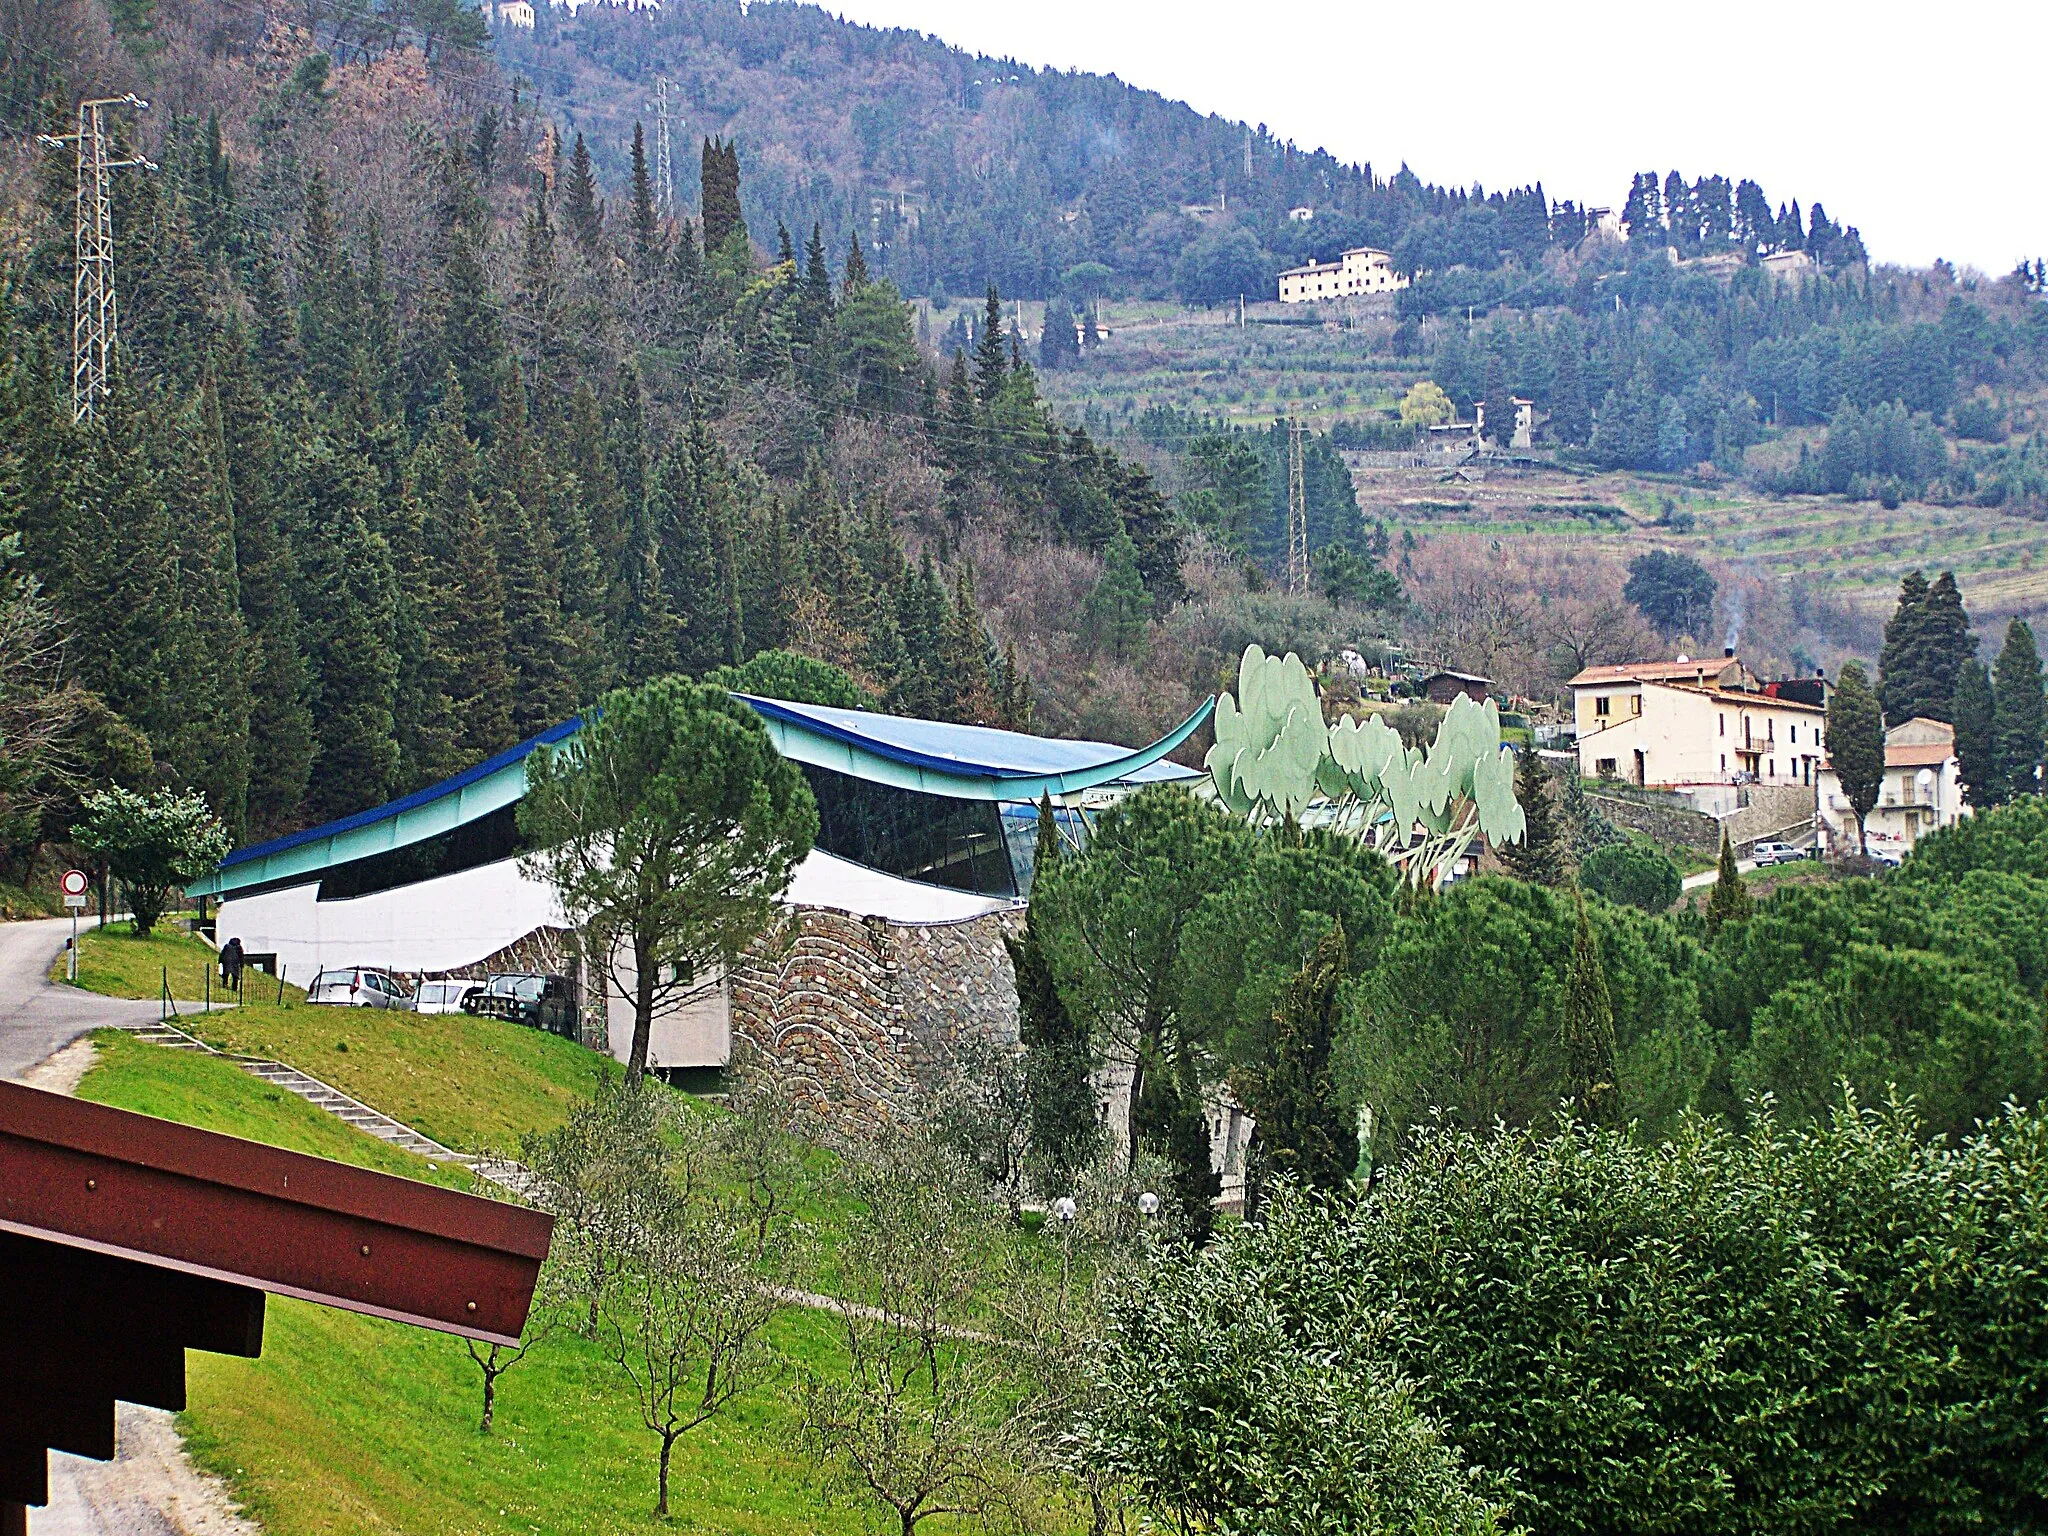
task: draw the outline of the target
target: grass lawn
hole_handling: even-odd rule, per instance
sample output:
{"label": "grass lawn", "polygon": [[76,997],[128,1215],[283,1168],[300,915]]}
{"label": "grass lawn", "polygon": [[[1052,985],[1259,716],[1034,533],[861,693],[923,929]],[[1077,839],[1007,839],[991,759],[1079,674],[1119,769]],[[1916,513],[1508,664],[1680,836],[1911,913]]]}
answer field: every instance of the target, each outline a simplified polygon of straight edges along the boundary
{"label": "grass lawn", "polygon": [[[599,1343],[557,1331],[500,1380],[495,1431],[479,1435],[480,1377],[460,1339],[286,1299],[271,1299],[262,1358],[250,1361],[194,1352],[188,1358],[189,1407],[179,1424],[190,1450],[273,1536],[351,1536],[372,1531],[431,1536],[587,1535],[648,1530],[840,1536],[868,1529],[861,1511],[822,1504],[798,1453],[798,1371],[840,1369],[836,1318],[794,1309],[771,1325],[774,1374],[676,1447],[668,1523],[653,1520],[656,1439],[642,1427],[631,1386]],[[599,1058],[555,1038],[489,1020],[309,1006],[289,998],[286,1007],[271,1002],[184,1020],[188,1028],[215,1043],[274,1056],[317,1073],[446,1141],[515,1140],[519,1132],[556,1124],[589,1083]],[[464,1187],[471,1176],[406,1155],[219,1059],[145,1044],[117,1030],[96,1035],[101,1057],[78,1091],[88,1099],[404,1176]],[[88,937],[81,975],[104,990],[153,995],[164,964],[187,966],[207,952],[189,937],[160,934],[145,942],[119,932]],[[846,1210],[836,1191],[809,1197],[799,1214],[818,1239],[806,1285],[833,1289]],[[935,1520],[925,1530],[943,1536],[957,1527]]]}
{"label": "grass lawn", "polygon": [[[303,993],[287,984],[281,1006],[274,980],[247,971],[243,1006],[206,1013],[182,1010],[179,1026],[220,1049],[271,1057],[300,1068],[456,1149],[514,1151],[521,1133],[558,1125],[576,1101],[587,1096],[606,1059],[570,1041],[509,1023],[460,1014],[422,1015],[408,1012],[307,1005]],[[158,997],[164,966],[169,966],[174,996],[193,997],[214,954],[201,940],[163,930],[139,940],[123,924],[80,936],[80,983],[93,991],[128,997]]]}
{"label": "grass lawn", "polygon": [[[501,1379],[495,1432],[479,1435],[480,1378],[460,1339],[286,1299],[269,1302],[263,1356],[254,1362],[193,1351],[188,1358],[189,1407],[179,1424],[197,1460],[222,1476],[267,1532],[306,1536],[402,1531],[417,1536],[552,1532],[591,1536],[615,1531],[852,1532],[859,1516],[821,1507],[798,1457],[793,1372],[801,1363],[829,1369],[836,1363],[835,1322],[823,1313],[792,1312],[771,1333],[781,1362],[776,1376],[678,1445],[668,1525],[653,1521],[655,1440],[641,1427],[629,1384],[599,1346],[568,1333],[554,1335]],[[216,1058],[171,1051],[108,1030],[95,1037],[102,1055],[79,1089],[84,1098],[400,1175],[462,1185],[468,1178],[399,1152]]]}

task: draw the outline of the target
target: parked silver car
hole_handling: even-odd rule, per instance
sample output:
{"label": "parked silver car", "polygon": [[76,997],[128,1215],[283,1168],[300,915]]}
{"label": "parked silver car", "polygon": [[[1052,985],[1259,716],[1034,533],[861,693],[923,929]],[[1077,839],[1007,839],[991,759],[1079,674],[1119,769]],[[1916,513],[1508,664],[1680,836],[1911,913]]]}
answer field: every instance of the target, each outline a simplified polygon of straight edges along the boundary
{"label": "parked silver car", "polygon": [[416,1011],[425,1014],[453,1013],[463,1011],[463,1003],[471,993],[483,991],[484,983],[475,979],[453,978],[441,980],[425,980],[420,983],[414,1001]]}
{"label": "parked silver car", "polygon": [[1767,841],[1756,844],[1752,852],[1753,863],[1760,868],[1804,860],[1810,856],[1808,850],[1782,842]]}
{"label": "parked silver car", "polygon": [[399,981],[383,971],[364,967],[352,967],[320,971],[314,978],[307,997],[308,1003],[412,1011],[415,1007],[414,999]]}

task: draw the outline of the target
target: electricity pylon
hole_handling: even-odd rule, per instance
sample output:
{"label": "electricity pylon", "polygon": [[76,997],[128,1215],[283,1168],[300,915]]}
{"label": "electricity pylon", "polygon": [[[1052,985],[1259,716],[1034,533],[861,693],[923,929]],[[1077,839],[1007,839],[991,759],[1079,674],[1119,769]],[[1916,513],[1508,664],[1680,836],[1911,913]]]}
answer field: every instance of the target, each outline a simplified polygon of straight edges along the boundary
{"label": "electricity pylon", "polygon": [[674,211],[674,191],[671,154],[671,134],[668,104],[668,82],[665,77],[657,77],[657,137],[656,182],[662,213],[672,215]]}
{"label": "electricity pylon", "polygon": [[1289,417],[1288,550],[1288,589],[1293,592],[1306,592],[1309,584],[1308,540],[1303,451],[1305,425],[1299,418]]}
{"label": "electricity pylon", "polygon": [[132,94],[81,101],[76,132],[63,136],[39,135],[39,142],[56,148],[68,142],[76,145],[76,210],[73,348],[73,395],[75,423],[92,420],[97,401],[106,393],[110,362],[118,341],[118,311],[115,282],[110,173],[123,168],[158,169],[145,158],[110,159],[102,116],[105,108],[124,105],[147,111],[148,103]]}

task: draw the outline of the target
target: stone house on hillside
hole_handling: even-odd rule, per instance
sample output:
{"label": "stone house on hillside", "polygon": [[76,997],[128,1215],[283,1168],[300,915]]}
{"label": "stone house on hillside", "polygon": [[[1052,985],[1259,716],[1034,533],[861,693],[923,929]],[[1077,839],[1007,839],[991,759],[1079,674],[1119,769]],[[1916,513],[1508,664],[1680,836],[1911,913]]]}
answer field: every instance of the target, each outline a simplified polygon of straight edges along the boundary
{"label": "stone house on hillside", "polygon": [[1737,785],[1816,786],[1825,757],[1826,689],[1822,679],[1799,679],[1786,683],[1763,683],[1730,652],[1718,658],[1628,663],[1588,668],[1570,680],[1582,777],[1614,779],[1642,787],[1688,792]]}

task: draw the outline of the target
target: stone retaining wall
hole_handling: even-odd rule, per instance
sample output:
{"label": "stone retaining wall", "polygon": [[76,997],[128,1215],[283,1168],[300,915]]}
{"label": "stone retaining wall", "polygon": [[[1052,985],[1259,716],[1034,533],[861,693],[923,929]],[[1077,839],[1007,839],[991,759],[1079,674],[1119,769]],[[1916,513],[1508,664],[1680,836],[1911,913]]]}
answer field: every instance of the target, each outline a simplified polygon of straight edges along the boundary
{"label": "stone retaining wall", "polygon": [[774,959],[752,959],[731,977],[731,1025],[736,1037],[744,1038],[786,1088],[802,1111],[847,1136],[864,1136],[911,1117],[920,1094],[944,1081],[962,1041],[972,1034],[1013,1046],[1019,1037],[1016,985],[1002,937],[1021,928],[1022,912],[1002,912],[947,925],[906,926],[821,908],[800,908],[794,915],[796,934],[789,948]]}
{"label": "stone retaining wall", "polygon": [[1663,844],[1685,846],[1709,854],[1718,854],[1721,834],[1717,820],[1692,808],[1683,798],[1676,795],[1639,793],[1626,796],[1588,787],[1585,797],[1618,827],[1647,836]]}

